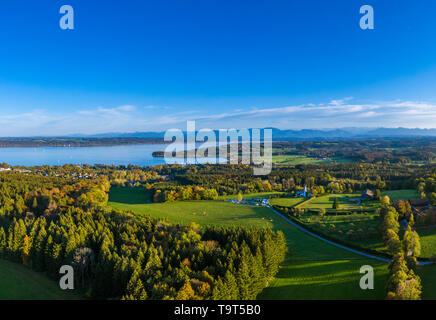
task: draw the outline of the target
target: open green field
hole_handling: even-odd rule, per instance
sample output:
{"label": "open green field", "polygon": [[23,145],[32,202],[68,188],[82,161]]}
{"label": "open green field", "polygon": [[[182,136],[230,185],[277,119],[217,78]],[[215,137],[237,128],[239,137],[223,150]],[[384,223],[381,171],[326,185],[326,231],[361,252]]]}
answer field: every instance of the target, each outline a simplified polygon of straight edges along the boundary
{"label": "open green field", "polygon": [[0,259],[0,300],[20,300],[24,299],[29,300],[63,300],[80,299],[80,296],[67,291],[61,290],[56,282],[48,278],[44,275],[33,271],[21,265]]}
{"label": "open green field", "polygon": [[343,163],[347,163],[352,162],[351,160],[343,158],[321,159],[313,158],[302,155],[275,155],[273,154],[272,158],[272,162],[278,164],[294,165],[315,164],[322,164]]}
{"label": "open green field", "polygon": [[[185,223],[193,221],[203,225],[216,225],[227,226],[242,225],[248,227],[269,227],[283,231],[287,240],[289,251],[286,259],[275,279],[270,284],[260,295],[259,299],[385,299],[385,285],[388,275],[387,264],[379,261],[363,257],[326,243],[314,238],[299,230],[268,209],[263,207],[240,205],[216,201],[199,201],[135,205],[112,201],[118,198],[117,189],[112,189],[110,196],[110,205],[116,208],[130,210],[138,214],[149,214],[155,217],[166,218],[173,222],[181,222]],[[369,264],[375,268],[375,290],[361,290],[359,286],[360,274],[360,267]]]}
{"label": "open green field", "polygon": [[[247,194],[243,194],[243,199],[251,199],[268,198],[282,195],[287,193],[284,192],[263,192],[259,193],[255,193]],[[225,196],[221,196],[217,199],[222,200],[236,200],[238,199],[238,195],[227,195]]]}
{"label": "open green field", "polygon": [[332,162],[328,160],[316,159],[312,158],[301,155],[273,155],[272,159],[273,163],[285,164],[290,165],[311,164],[328,164]]}
{"label": "open green field", "polygon": [[298,219],[300,221],[321,233],[335,238],[361,247],[368,248],[384,252],[385,250],[380,230],[380,218],[378,215],[365,213],[354,213],[350,215],[329,215],[322,217],[316,214],[306,213]]}
{"label": "open green field", "polygon": [[416,190],[410,189],[402,189],[404,190],[400,190],[386,191],[382,192],[382,195],[388,195],[391,200],[391,201],[396,200],[401,200],[414,199],[419,198],[419,196]]}
{"label": "open green field", "polygon": [[436,256],[436,228],[423,228],[415,230],[418,232],[421,240],[421,257],[431,257]]}
{"label": "open green field", "polygon": [[301,208],[306,209],[322,209],[320,208],[328,209],[332,209],[333,204],[335,198],[338,198],[339,203],[340,207],[339,210],[375,210],[379,205],[379,201],[371,201],[363,202],[360,206],[356,203],[351,202],[348,198],[359,198],[361,193],[353,193],[351,194],[330,194],[317,197],[301,206]]}
{"label": "open green field", "polygon": [[[329,194],[317,197],[300,207],[306,209],[332,209],[334,198],[337,197],[340,205],[340,210],[374,210],[380,206],[380,201],[365,201],[360,204],[350,202],[348,198],[359,198],[362,193],[352,193],[350,194]],[[412,189],[403,189],[405,190],[384,191],[381,195],[388,195],[391,201],[396,200],[403,200],[419,198],[419,197],[416,191]]]}
{"label": "open green field", "polygon": [[148,204],[136,205],[119,203],[110,201],[109,204],[113,207],[119,209],[132,211],[137,214],[145,214],[150,215],[156,218],[168,219],[170,221],[175,223],[186,224],[191,222],[195,222],[201,225],[234,226],[250,226],[262,228],[273,226],[273,221],[279,219],[270,214],[268,208],[235,204],[222,201],[186,201]]}

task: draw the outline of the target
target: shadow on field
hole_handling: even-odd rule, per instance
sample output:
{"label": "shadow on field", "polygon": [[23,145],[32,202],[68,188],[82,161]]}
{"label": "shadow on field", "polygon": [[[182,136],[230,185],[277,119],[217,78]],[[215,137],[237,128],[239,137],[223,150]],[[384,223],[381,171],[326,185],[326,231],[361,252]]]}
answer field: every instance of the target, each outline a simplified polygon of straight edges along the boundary
{"label": "shadow on field", "polygon": [[316,299],[327,300],[331,299],[348,300],[354,299],[358,300],[363,299],[384,299],[386,294],[385,289],[388,274],[386,266],[374,265],[374,290],[362,290],[359,284],[362,274],[359,273],[360,266],[367,263],[363,261],[350,261],[312,262],[306,263],[302,261],[291,263],[289,265],[283,266],[269,287],[265,288],[257,298],[262,299],[297,300],[311,300]]}
{"label": "shadow on field", "polygon": [[150,203],[150,196],[148,192],[144,188],[132,187],[111,187],[109,195],[109,202],[115,202],[123,204],[145,204]]}

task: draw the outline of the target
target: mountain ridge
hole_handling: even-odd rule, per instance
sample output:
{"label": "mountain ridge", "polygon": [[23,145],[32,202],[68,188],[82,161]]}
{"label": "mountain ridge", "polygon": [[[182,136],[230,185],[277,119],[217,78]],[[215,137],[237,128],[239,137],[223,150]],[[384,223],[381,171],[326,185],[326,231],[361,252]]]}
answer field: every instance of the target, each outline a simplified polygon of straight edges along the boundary
{"label": "mountain ridge", "polygon": [[[282,140],[286,141],[293,140],[305,140],[312,139],[316,140],[329,139],[356,139],[379,138],[436,137],[436,128],[406,128],[402,127],[392,128],[381,127],[375,128],[368,128],[350,127],[330,129],[302,129],[298,130],[290,129],[281,129],[270,127],[266,127],[262,129],[271,129],[274,141]],[[76,134],[52,136],[7,137],[0,137],[1,140],[14,139],[59,138],[85,138],[94,139],[117,138],[143,138],[164,139],[165,131],[148,131],[138,132],[111,132],[95,134]],[[218,137],[219,130],[214,130]]]}
{"label": "mountain ridge", "polygon": [[[362,128],[354,127],[330,129],[303,129],[299,130],[287,129],[280,129],[271,127],[267,127],[263,129],[271,129],[274,141],[282,139],[286,140],[293,139],[345,139],[352,138],[356,139],[363,138],[384,138],[407,137],[436,137],[436,129],[430,128],[426,129],[416,128],[406,128],[402,127],[394,128],[387,128],[383,127],[373,128]],[[165,133],[166,132],[158,132],[147,131],[143,132],[121,133],[107,133],[88,135],[74,135],[75,137],[96,138],[151,138],[163,138]],[[213,130],[217,133],[218,133],[218,130]]]}

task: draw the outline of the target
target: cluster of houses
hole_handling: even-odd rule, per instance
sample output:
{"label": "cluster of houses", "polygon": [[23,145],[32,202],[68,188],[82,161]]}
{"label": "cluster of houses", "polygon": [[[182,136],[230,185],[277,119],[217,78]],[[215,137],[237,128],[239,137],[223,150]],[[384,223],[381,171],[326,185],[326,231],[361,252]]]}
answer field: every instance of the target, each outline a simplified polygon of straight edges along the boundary
{"label": "cluster of houses", "polygon": [[[65,174],[55,173],[54,175],[57,177],[61,177],[65,178],[69,177],[75,179],[95,179],[99,177],[100,175],[93,173],[75,173]],[[32,171],[27,169],[14,168],[8,167],[0,167],[0,172],[18,172],[24,174],[28,174],[32,173]],[[49,172],[44,171],[40,174],[43,176],[50,176]]]}
{"label": "cluster of houses", "polygon": [[[399,207],[400,202],[405,202],[409,203],[411,210],[404,214],[404,218],[400,221],[400,225],[405,228],[407,228],[408,222],[413,213],[414,219],[427,211],[431,206],[429,199],[425,198],[421,199],[413,199],[393,200],[392,203],[395,208]],[[359,200],[363,201],[374,200],[374,194],[371,190],[367,189],[363,191],[363,192]],[[354,200],[356,199],[351,199]]]}
{"label": "cluster of houses", "polygon": [[26,174],[31,173],[31,171],[27,169],[19,169],[7,167],[8,168],[2,167],[0,168],[0,172],[11,172],[13,171],[22,173]]}

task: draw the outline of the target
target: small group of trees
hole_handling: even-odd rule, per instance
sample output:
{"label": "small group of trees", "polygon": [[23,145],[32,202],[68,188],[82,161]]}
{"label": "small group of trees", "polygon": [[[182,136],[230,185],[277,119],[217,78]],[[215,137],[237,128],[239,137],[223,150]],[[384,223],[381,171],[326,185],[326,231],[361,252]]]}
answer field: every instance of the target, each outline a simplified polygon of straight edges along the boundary
{"label": "small group of trees", "polygon": [[336,210],[340,208],[340,206],[338,198],[339,197],[335,197],[333,202],[332,209],[336,209]]}
{"label": "small group of trees", "polygon": [[183,201],[190,200],[214,200],[218,199],[218,192],[214,189],[208,189],[198,186],[177,186],[179,187],[164,190],[156,189],[158,190],[149,189],[148,192],[151,192],[153,201],[154,203],[163,202]]}
{"label": "small group of trees", "polygon": [[390,277],[387,283],[387,299],[392,300],[421,300],[422,288],[421,281],[419,276],[415,274],[415,270],[409,267],[407,263],[403,252],[401,250],[396,254],[395,254],[392,261],[389,266],[390,273]]}

